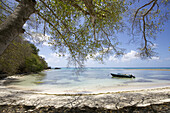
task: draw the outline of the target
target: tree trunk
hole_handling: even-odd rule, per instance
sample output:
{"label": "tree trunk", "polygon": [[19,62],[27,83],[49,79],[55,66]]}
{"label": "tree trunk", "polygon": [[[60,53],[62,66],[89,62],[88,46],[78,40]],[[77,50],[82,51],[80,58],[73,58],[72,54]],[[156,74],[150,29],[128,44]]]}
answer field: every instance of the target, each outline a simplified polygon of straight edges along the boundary
{"label": "tree trunk", "polygon": [[36,4],[35,0],[21,0],[19,3],[19,4],[12,14],[0,25],[0,56],[8,46],[19,34],[24,32],[25,30],[22,28],[26,21],[29,19],[30,15],[34,13],[35,11],[35,4]]}

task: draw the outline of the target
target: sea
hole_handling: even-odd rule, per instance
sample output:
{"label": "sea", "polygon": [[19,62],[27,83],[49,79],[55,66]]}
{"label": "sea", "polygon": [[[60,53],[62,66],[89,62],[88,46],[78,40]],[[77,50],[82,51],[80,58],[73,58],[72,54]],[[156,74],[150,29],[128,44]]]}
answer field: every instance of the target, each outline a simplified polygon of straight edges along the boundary
{"label": "sea", "polygon": [[[32,90],[36,91],[40,93],[59,94],[90,94],[114,92],[138,90],[157,88],[170,87],[170,67],[117,67],[85,67],[87,68],[80,69],[70,68],[52,69],[44,71],[38,74],[34,74],[26,75],[18,77],[18,80],[9,84],[8,83],[8,87],[13,87],[26,90]],[[137,78],[119,78],[113,77],[112,78],[111,73],[115,73],[130,74],[134,75]]]}

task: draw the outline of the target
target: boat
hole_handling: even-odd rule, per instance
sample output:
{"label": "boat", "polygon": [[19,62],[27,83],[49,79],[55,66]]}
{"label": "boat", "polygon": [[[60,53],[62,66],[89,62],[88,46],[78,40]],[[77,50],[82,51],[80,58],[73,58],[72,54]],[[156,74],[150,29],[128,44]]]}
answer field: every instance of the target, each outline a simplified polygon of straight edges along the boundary
{"label": "boat", "polygon": [[57,67],[56,67],[53,69],[62,69]]}
{"label": "boat", "polygon": [[131,74],[126,74],[116,73],[118,74],[111,73],[112,77],[116,77],[125,78],[134,78],[136,77]]}

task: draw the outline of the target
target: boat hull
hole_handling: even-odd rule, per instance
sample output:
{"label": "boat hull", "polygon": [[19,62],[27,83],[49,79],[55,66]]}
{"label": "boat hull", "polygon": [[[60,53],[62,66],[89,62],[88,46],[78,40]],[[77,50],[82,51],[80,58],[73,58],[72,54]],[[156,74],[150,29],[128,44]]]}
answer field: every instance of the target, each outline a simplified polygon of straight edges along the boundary
{"label": "boat hull", "polygon": [[115,74],[111,73],[112,77],[116,77],[125,78],[135,78],[135,76],[131,75],[127,75],[119,74]]}

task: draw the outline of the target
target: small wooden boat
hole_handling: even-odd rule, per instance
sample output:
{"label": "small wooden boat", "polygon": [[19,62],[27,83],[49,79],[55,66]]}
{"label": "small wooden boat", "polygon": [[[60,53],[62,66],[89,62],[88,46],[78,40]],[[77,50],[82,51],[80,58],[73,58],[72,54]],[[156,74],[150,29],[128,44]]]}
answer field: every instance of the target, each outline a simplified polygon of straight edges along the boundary
{"label": "small wooden boat", "polygon": [[116,77],[125,78],[134,78],[136,77],[131,74],[123,74],[119,73],[115,74],[111,73],[112,77]]}

